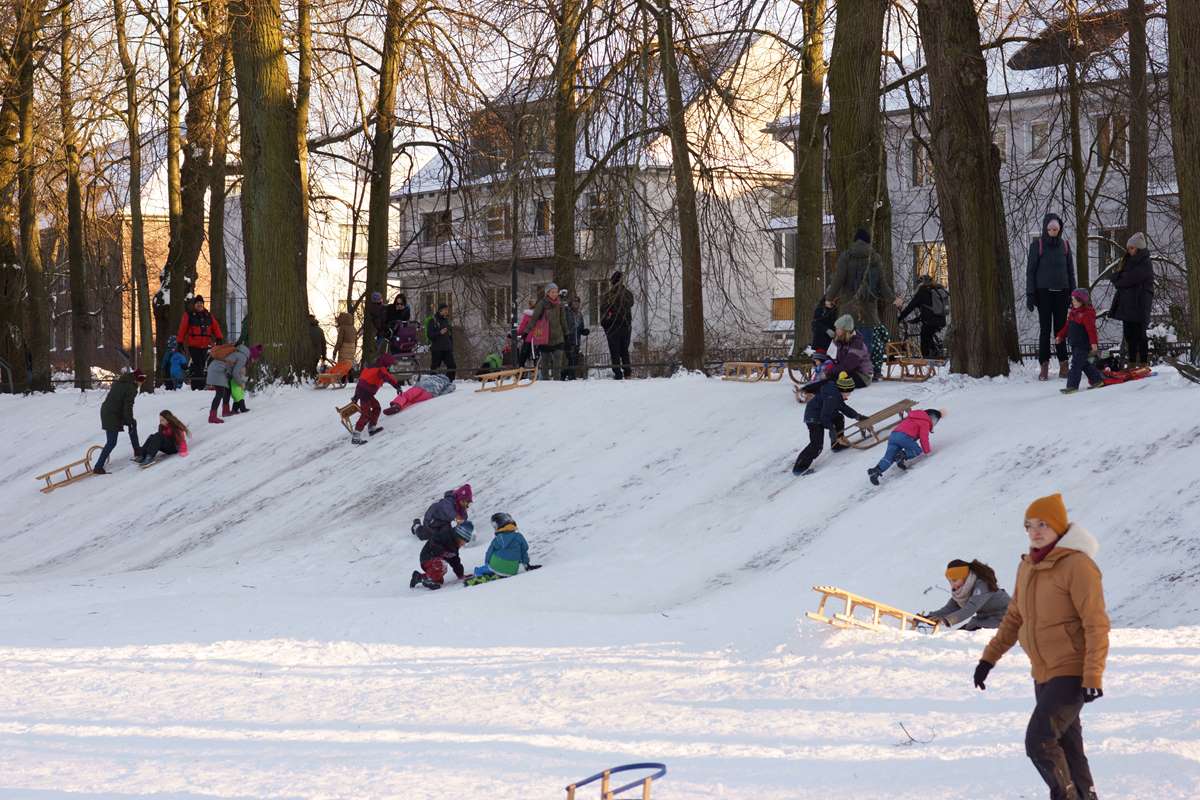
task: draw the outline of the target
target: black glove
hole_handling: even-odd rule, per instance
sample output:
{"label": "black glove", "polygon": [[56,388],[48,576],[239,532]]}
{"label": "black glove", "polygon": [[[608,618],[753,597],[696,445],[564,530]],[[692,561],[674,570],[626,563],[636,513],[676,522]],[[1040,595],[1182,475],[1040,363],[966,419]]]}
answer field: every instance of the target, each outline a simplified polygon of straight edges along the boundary
{"label": "black glove", "polygon": [[985,681],[989,673],[995,665],[984,660],[980,660],[977,665],[974,672],[974,686],[981,690],[986,690]]}
{"label": "black glove", "polygon": [[585,336],[585,337],[590,335],[590,330],[587,328],[583,328],[580,332],[581,336]]}
{"label": "black glove", "polygon": [[1089,703],[1104,696],[1101,688],[1091,688],[1085,687],[1083,690],[1083,697],[1084,703]]}
{"label": "black glove", "polygon": [[543,566],[539,564],[528,564],[526,567],[527,571],[531,571],[534,570],[539,569]]}
{"label": "black glove", "polygon": [[1026,304],[1027,310],[1031,312],[1035,310],[1036,306],[1036,295],[1027,295],[1026,300]]}

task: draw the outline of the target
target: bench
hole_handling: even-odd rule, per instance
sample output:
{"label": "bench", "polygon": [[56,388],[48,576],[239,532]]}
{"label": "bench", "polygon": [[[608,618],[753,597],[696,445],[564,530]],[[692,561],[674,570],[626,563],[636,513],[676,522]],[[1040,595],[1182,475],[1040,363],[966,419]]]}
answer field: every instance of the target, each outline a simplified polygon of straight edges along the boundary
{"label": "bench", "polygon": [[722,379],[741,382],[758,382],[762,381],[775,382],[782,380],[785,373],[785,364],[781,362],[762,361],[764,362],[724,362]]}
{"label": "bench", "polygon": [[[821,596],[817,612],[806,612],[807,618],[841,628],[860,628],[877,631],[918,629],[930,632],[936,631],[939,622],[865,597],[834,586],[820,585],[811,588]],[[844,603],[843,611],[826,615],[826,604],[831,598]],[[854,615],[860,609],[865,609],[870,615],[870,620]],[[898,626],[883,624],[886,619],[896,622]]]}
{"label": "bench", "polygon": [[479,374],[475,377],[480,381],[481,385],[477,392],[497,392],[529,387],[536,383],[538,377],[536,367],[517,368]]}
{"label": "bench", "polygon": [[[46,485],[39,490],[43,493],[48,493],[58,488],[75,482],[93,474],[92,459],[95,453],[104,449],[99,445],[92,445],[86,452],[83,458],[37,476],[35,476],[35,480],[44,480]],[[55,481],[55,477],[63,472],[63,479]]]}
{"label": "bench", "polygon": [[838,443],[861,450],[869,449],[886,440],[886,434],[903,420],[909,411],[917,405],[915,400],[905,399],[886,407],[847,427],[838,439]]}

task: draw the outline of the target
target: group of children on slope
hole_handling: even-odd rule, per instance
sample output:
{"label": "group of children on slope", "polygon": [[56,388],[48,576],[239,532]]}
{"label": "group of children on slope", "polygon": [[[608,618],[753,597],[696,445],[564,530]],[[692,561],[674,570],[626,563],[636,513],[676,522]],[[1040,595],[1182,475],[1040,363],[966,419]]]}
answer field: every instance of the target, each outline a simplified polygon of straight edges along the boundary
{"label": "group of children on slope", "polygon": [[527,542],[509,513],[497,512],[491,516],[494,537],[485,554],[484,564],[475,568],[468,578],[458,551],[474,539],[474,524],[467,519],[473,496],[469,483],[450,491],[428,508],[423,519],[413,519],[412,534],[425,542],[419,554],[420,570],[413,570],[410,580],[410,589],[420,584],[433,591],[442,587],[448,566],[465,585],[473,585],[516,575],[523,564],[527,572],[541,567],[530,563]]}

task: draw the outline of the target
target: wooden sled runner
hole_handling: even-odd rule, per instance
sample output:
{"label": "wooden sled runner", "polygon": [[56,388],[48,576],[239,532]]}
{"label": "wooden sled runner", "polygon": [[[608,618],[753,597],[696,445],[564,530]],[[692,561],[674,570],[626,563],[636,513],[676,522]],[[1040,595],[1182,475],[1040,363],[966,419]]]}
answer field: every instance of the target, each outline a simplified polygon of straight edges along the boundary
{"label": "wooden sled runner", "polygon": [[883,379],[888,380],[894,380],[914,382],[923,382],[935,376],[938,362],[920,357],[914,350],[912,343],[908,341],[898,341],[885,344],[885,361]]}
{"label": "wooden sled runner", "polygon": [[354,429],[349,419],[356,414],[361,413],[361,408],[354,402],[352,401],[346,405],[339,407],[335,407],[340,418],[341,422],[348,432],[353,433]]}
{"label": "wooden sled runner", "polygon": [[845,429],[837,442],[861,450],[869,449],[887,440],[887,433],[904,419],[909,411],[917,405],[916,401],[905,399],[886,407],[862,420],[853,423]]}
{"label": "wooden sled runner", "polygon": [[[860,628],[878,631],[927,629],[935,632],[938,622],[850,592],[838,587],[820,585],[812,587],[821,597],[817,611],[805,613],[808,618],[840,628]],[[826,604],[831,598],[844,603],[843,611],[826,615]],[[854,614],[860,609],[865,611],[871,616],[867,618]],[[884,624],[887,620],[899,625]]]}
{"label": "wooden sled runner", "polygon": [[782,379],[786,371],[786,364],[781,362],[762,361],[764,362],[724,362],[722,379],[743,382],[776,382]]}
{"label": "wooden sled runner", "polygon": [[321,389],[333,386],[345,386],[349,380],[349,375],[353,365],[351,361],[339,361],[331,366],[328,370],[317,375],[313,388]]}
{"label": "wooden sled runner", "polygon": [[[45,480],[45,486],[39,490],[43,493],[48,493],[58,488],[78,481],[93,474],[92,460],[95,453],[102,450],[103,446],[93,445],[87,451],[84,458],[35,477],[35,480]],[[57,481],[55,477],[62,473],[62,478]]]}
{"label": "wooden sled runner", "polygon": [[497,392],[529,387],[537,382],[537,368],[515,368],[493,372],[480,374],[476,376],[481,385],[477,392]]}

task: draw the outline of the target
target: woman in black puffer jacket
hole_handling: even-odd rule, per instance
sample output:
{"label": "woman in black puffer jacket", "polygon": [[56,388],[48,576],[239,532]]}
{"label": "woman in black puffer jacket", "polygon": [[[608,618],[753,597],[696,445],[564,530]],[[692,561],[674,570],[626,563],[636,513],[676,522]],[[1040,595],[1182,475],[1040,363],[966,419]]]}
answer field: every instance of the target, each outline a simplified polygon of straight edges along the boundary
{"label": "woman in black puffer jacket", "polygon": [[1153,296],[1153,265],[1144,233],[1136,233],[1128,240],[1126,253],[1121,264],[1111,277],[1116,290],[1109,317],[1123,322],[1123,334],[1130,367],[1149,366],[1147,330],[1150,321]]}

